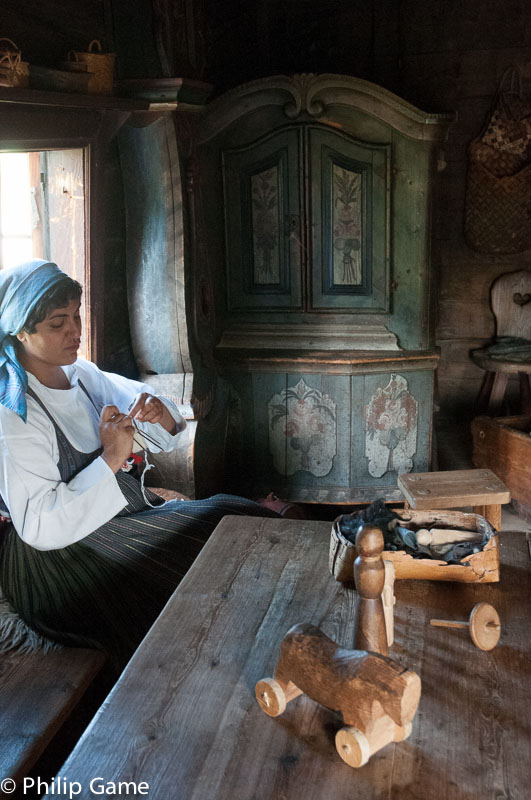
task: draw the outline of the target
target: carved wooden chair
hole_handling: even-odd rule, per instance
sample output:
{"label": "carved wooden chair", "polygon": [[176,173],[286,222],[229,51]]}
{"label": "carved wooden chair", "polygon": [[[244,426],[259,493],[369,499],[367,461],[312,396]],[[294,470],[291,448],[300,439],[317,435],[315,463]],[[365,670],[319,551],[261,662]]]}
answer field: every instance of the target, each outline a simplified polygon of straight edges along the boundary
{"label": "carved wooden chair", "polygon": [[505,274],[496,279],[491,288],[491,306],[496,322],[496,337],[511,337],[529,341],[529,353],[524,343],[511,351],[511,347],[507,346],[507,353],[503,355],[504,343],[500,343],[494,349],[501,350],[494,356],[492,346],[470,352],[474,363],[485,371],[482,384],[476,402],[476,412],[494,416],[500,415],[509,377],[518,374],[520,385],[520,413],[531,415],[531,271],[521,270]]}

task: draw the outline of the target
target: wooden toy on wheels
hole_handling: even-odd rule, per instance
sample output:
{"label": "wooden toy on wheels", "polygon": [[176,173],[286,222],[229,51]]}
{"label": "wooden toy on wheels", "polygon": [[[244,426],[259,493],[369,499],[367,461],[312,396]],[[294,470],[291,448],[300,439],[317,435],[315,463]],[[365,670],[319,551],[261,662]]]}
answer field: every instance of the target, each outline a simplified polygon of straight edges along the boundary
{"label": "wooden toy on wheels", "polygon": [[421,685],[419,676],[386,656],[361,650],[345,650],[329,638],[318,628],[309,624],[299,624],[290,629],[283,640],[274,678],[264,678],[257,683],[255,689],[257,701],[264,712],[273,717],[283,714],[288,702],[303,693],[323,706],[342,713],[345,726],[336,733],[336,748],[341,758],[350,766],[362,767],[372,755],[393,741],[402,741],[409,736],[420,697]]}

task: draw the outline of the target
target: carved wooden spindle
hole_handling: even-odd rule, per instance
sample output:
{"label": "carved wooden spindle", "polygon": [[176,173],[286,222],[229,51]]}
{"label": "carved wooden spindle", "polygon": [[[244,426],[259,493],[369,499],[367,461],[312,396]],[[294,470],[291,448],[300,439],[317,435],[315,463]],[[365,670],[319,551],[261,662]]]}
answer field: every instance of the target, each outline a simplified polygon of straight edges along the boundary
{"label": "carved wooden spindle", "polygon": [[486,650],[491,650],[497,645],[501,634],[501,625],[500,618],[495,608],[486,602],[482,602],[475,605],[470,614],[468,621],[445,620],[439,619],[430,619],[431,626],[451,628],[468,629],[473,642],[479,649]]}
{"label": "carved wooden spindle", "polygon": [[395,572],[394,564],[390,561],[384,559],[385,581],[384,588],[382,594],[382,598],[388,647],[392,647],[394,640],[394,607],[396,603],[396,598],[394,594]]}
{"label": "carved wooden spindle", "polygon": [[382,554],[384,547],[384,541],[382,532],[379,527],[364,525],[358,531],[356,537],[356,550],[358,555],[354,562],[354,578],[358,595],[358,602],[356,616],[354,642],[354,648],[388,655],[388,646],[382,594],[385,583],[385,570]]}

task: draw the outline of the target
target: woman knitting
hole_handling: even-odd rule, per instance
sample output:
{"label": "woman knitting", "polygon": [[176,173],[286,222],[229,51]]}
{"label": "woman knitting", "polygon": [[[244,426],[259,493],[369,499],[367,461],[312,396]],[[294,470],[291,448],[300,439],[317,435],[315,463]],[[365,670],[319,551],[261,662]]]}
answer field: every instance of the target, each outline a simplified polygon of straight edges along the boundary
{"label": "woman knitting", "polygon": [[227,514],[269,516],[273,513],[244,498],[222,495],[198,501],[164,503],[154,494],[143,490],[138,480],[120,469],[140,436],[152,452],[172,450],[185,423],[172,401],[152,395],[149,386],[101,371],[93,364],[77,358],[81,334],[80,308],[81,286],[52,263],[36,260],[0,273],[0,492],[13,520],[0,544],[0,584],[9,602],[32,629],[63,644],[104,649],[117,668],[124,665],[222,517]]}

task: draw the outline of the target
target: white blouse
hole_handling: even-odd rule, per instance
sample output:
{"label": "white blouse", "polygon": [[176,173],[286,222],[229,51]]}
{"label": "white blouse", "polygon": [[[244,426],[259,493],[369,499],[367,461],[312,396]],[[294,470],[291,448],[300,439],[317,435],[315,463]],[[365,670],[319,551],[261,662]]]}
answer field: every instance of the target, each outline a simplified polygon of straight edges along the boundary
{"label": "white blouse", "polygon": [[[80,540],[114,517],[127,504],[114,474],[101,455],[67,483],[61,481],[58,465],[59,455],[56,433],[51,421],[37,402],[27,394],[27,423],[9,409],[0,405],[0,493],[10,512],[15,529],[24,541],[37,549],[45,550],[62,548]],[[153,394],[153,389],[142,383],[101,371],[92,363],[78,359],[75,364],[63,367],[72,388],[65,390],[50,389],[41,384],[32,374],[28,374],[29,384],[46,407],[74,448],[88,454],[101,447],[99,431],[99,412],[104,405],[113,404],[124,413],[137,393],[146,391]],[[170,451],[177,447],[177,437],[186,425],[175,404],[167,398],[161,398],[176,421],[177,433],[172,436],[159,424],[137,422],[139,430],[145,430],[159,445],[148,444],[151,452]],[[78,380],[82,381],[97,409],[78,385]]]}

